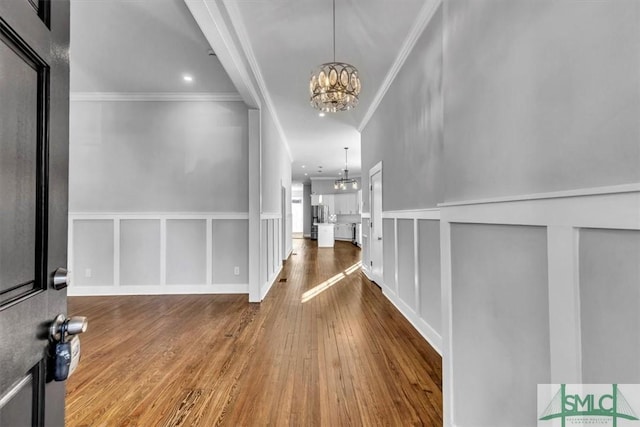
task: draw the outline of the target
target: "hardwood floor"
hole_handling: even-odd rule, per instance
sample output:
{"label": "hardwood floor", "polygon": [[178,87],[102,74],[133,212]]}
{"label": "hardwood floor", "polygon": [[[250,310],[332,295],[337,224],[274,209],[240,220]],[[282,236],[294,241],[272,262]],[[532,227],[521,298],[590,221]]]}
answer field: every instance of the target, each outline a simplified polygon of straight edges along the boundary
{"label": "hardwood floor", "polygon": [[286,263],[280,277],[262,304],[248,304],[246,295],[134,296],[111,297],[69,297],[69,314],[89,316],[89,329],[82,337],[82,359],[76,373],[67,382],[66,426],[283,426],[442,425],[441,358],[359,270],[360,251],[348,242],[337,242],[335,249],[317,249],[313,241],[295,239],[294,253]]}

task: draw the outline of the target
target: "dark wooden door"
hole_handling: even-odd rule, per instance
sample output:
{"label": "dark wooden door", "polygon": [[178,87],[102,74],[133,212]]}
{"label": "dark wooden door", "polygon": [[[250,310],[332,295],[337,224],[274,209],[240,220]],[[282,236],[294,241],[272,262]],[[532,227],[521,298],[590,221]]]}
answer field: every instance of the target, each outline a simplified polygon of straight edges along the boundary
{"label": "dark wooden door", "polygon": [[69,74],[68,69],[69,5],[67,0],[0,0],[0,427],[49,425],[61,427],[64,423],[64,382],[47,381],[46,355],[48,346],[48,327],[57,314],[66,314],[66,290],[55,290],[52,281],[53,271],[66,265],[67,232],[68,124]]}

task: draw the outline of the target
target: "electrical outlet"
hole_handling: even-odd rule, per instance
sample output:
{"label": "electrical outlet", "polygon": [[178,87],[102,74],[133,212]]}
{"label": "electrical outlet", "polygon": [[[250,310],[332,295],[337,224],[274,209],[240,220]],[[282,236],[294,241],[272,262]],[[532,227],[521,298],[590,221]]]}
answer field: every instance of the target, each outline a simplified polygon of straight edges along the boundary
{"label": "electrical outlet", "polygon": [[234,269],[234,275],[238,276],[240,273],[240,271],[239,266],[235,266]]}
{"label": "electrical outlet", "polygon": [[91,278],[92,276],[92,270],[90,268],[86,268],[85,271],[85,277],[87,278]]}

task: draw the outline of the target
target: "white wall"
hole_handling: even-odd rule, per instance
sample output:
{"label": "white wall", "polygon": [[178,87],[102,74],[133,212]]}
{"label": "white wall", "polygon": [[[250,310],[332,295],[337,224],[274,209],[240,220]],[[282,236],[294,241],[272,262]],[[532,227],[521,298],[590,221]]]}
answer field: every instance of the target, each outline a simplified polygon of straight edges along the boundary
{"label": "white wall", "polygon": [[[384,282],[380,283],[386,296],[392,301],[437,350],[441,352],[441,314],[439,230],[439,212],[433,210],[443,199],[444,186],[442,180],[443,144],[442,83],[442,8],[439,7],[427,27],[418,39],[414,48],[374,114],[362,133],[362,158],[363,212],[369,212],[368,171],[381,160],[383,167],[383,206]],[[370,265],[368,238],[363,237],[363,265],[366,273]],[[369,223],[366,217],[363,221],[363,235],[367,235]]]}
{"label": "white wall", "polygon": [[[640,342],[634,339],[640,304],[632,284],[640,280],[638,257],[640,250],[640,121],[640,3],[632,0],[615,2],[499,1],[448,0],[431,20],[362,135],[363,172],[383,161],[384,293],[433,344],[439,344],[434,332],[439,332],[443,364],[444,417],[446,426],[536,426],[536,385],[540,383],[638,382]],[[369,205],[366,192],[363,196],[366,211]],[[432,315],[441,310],[440,322]]]}
{"label": "white wall", "polygon": [[173,293],[204,292],[247,292],[248,276],[248,159],[247,108],[241,102],[215,102],[171,101],[167,102],[105,101],[98,99],[91,101],[73,101],[70,110],[70,264],[75,274],[70,294]]}
{"label": "white wall", "polygon": [[447,2],[445,85],[446,202],[621,184],[640,181],[639,159],[640,113],[640,62],[638,29],[640,4],[633,0],[606,2],[537,1],[481,2],[454,0]]}
{"label": "white wall", "polygon": [[[596,248],[627,248],[629,254],[637,254],[640,243],[638,229],[638,195],[626,192],[640,181],[640,4],[636,1],[602,2],[514,1],[510,2],[455,0],[445,2],[444,90],[445,202],[441,212],[442,226],[445,352],[444,363],[446,415],[448,423],[463,426],[491,426],[536,425],[536,383],[636,382],[638,370],[632,356],[640,351],[640,343],[607,348],[616,354],[616,363],[599,363],[599,346],[607,343],[591,339],[595,331],[584,332],[594,324],[610,322],[612,312],[624,319],[635,319],[640,305],[637,300],[621,307],[619,299],[635,298],[627,283],[639,280],[638,263],[623,256],[613,259]],[[617,329],[608,329],[607,342],[625,341],[636,332],[632,321],[622,321]],[[603,289],[619,298],[603,298],[599,290]],[[508,413],[499,401],[509,399]],[[518,394],[505,392],[517,388]]]}
{"label": "white wall", "polygon": [[70,211],[77,212],[243,212],[248,211],[247,108],[240,102],[162,102],[106,101],[84,102],[74,101],[70,108],[70,185]]}
{"label": "white wall", "polygon": [[[435,13],[428,25],[417,41],[411,53],[371,119],[363,130],[361,140],[362,162],[362,187],[368,189],[368,171],[380,160],[383,164],[383,211],[432,208],[443,200],[444,187],[443,180],[443,163],[444,149],[443,145],[442,82],[443,77],[442,62],[442,6]],[[369,199],[363,190],[363,212],[369,212]]]}
{"label": "white wall", "polygon": [[[261,113],[261,232],[262,237],[260,274],[261,294],[263,298],[272,286],[281,269],[283,260],[290,254],[292,246],[291,232],[292,228],[291,197],[291,161],[283,139],[269,110],[262,108]],[[282,192],[284,186],[285,192],[283,201]],[[282,212],[283,203],[286,211]]]}

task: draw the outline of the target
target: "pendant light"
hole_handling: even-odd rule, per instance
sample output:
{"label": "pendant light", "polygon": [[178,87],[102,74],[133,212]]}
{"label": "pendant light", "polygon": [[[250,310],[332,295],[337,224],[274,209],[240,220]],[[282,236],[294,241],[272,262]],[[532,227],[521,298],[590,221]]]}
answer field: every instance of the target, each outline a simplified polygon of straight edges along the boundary
{"label": "pendant light", "polygon": [[359,97],[361,86],[358,70],[352,65],[342,62],[337,62],[335,54],[335,23],[336,19],[335,4],[335,0],[333,0],[333,62],[324,63],[315,68],[312,73],[309,85],[311,106],[325,113],[330,112],[347,111],[352,109],[358,105]]}

